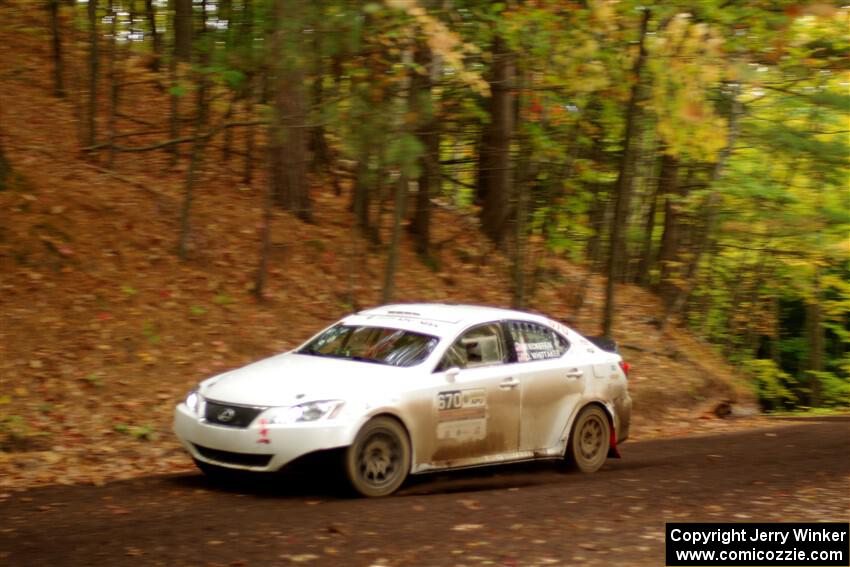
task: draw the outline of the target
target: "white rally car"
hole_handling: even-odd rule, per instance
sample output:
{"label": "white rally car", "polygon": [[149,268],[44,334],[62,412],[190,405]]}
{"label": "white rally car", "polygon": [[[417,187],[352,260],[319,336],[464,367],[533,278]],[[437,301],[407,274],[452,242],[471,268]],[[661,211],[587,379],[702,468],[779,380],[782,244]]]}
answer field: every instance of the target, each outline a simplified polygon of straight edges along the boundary
{"label": "white rally car", "polygon": [[274,472],[298,458],[318,451],[339,450],[345,473],[355,491],[368,497],[393,493],[409,474],[456,468],[537,459],[567,459],[583,472],[596,472],[628,436],[631,408],[625,364],[618,354],[604,350],[566,326],[542,316],[498,308],[442,304],[404,304],[379,307],[351,315],[324,330],[298,348],[203,381],[175,410],[174,431],[200,468],[211,474],[226,469]]}

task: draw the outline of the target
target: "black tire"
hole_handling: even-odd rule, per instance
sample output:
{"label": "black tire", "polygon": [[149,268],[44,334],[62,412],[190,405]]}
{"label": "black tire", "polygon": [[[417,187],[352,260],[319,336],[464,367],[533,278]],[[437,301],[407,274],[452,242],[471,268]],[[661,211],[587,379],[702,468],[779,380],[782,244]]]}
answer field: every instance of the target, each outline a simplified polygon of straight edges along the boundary
{"label": "black tire", "polygon": [[378,417],[367,422],[360,431],[352,444],[346,451],[344,461],[345,473],[354,491],[364,497],[375,497],[386,496],[396,491],[405,480],[409,472],[411,463],[411,449],[406,431],[397,420],[386,417]]}
{"label": "black tire", "polygon": [[567,461],[573,469],[586,473],[592,473],[600,469],[606,461],[610,444],[610,427],[607,415],[599,406],[586,406],[578,416],[571,431],[566,454]]}

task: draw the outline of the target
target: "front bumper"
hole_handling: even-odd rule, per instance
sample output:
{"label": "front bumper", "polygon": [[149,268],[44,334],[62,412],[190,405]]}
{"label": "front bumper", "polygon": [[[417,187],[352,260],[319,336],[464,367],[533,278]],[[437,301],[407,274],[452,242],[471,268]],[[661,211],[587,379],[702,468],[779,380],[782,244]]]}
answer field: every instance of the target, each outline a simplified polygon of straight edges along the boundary
{"label": "front bumper", "polygon": [[342,447],[350,445],[357,430],[356,425],[345,422],[314,422],[280,425],[262,425],[259,418],[246,428],[229,427],[209,423],[189,410],[186,405],[182,403],[175,408],[173,429],[181,443],[194,459],[212,464],[229,468],[262,472],[276,471],[296,459],[311,452]]}

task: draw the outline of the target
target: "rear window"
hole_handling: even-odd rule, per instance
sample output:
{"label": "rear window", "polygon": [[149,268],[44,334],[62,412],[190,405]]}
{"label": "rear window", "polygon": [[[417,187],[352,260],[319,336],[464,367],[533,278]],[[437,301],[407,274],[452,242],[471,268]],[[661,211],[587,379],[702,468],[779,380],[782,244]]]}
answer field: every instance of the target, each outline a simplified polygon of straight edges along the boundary
{"label": "rear window", "polygon": [[339,324],[325,331],[298,350],[299,354],[347,359],[403,367],[409,367],[419,364],[427,358],[439,341],[437,337],[398,329],[382,327],[345,325]]}

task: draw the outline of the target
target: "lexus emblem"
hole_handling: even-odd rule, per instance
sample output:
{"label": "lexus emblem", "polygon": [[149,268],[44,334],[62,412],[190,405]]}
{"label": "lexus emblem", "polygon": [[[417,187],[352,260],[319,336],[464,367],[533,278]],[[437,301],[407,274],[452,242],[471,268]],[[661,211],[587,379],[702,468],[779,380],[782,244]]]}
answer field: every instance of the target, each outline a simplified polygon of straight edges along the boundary
{"label": "lexus emblem", "polygon": [[218,421],[223,422],[229,422],[235,417],[236,413],[232,408],[226,408],[220,412],[217,417]]}

